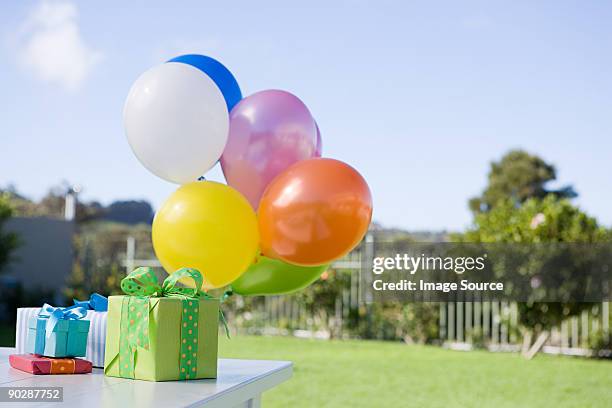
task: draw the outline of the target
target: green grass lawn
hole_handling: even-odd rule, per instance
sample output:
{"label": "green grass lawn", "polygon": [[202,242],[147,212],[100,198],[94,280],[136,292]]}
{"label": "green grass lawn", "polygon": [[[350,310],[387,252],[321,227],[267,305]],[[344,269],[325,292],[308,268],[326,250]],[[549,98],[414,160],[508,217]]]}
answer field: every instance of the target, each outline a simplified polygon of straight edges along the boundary
{"label": "green grass lawn", "polygon": [[466,352],[451,351],[429,346],[412,346],[387,342],[363,341],[322,341],[275,337],[252,337],[238,336],[228,340],[221,340],[219,356],[229,358],[268,359],[289,360],[294,362],[294,375],[289,381],[264,394],[263,405],[267,407],[463,407],[612,407],[612,362],[575,358],[540,355],[531,361],[526,361],[516,354],[490,353],[482,351]]}

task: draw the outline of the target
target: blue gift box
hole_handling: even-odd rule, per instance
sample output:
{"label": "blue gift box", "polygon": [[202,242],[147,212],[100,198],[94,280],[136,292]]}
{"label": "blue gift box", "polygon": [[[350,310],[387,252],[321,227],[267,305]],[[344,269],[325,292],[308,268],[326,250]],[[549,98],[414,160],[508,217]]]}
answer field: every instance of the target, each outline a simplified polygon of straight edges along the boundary
{"label": "blue gift box", "polygon": [[37,354],[49,357],[80,357],[85,356],[90,322],[89,320],[59,319],[49,333],[47,332],[49,317],[43,316],[32,316],[28,322],[28,334],[27,338],[26,351],[30,353]]}

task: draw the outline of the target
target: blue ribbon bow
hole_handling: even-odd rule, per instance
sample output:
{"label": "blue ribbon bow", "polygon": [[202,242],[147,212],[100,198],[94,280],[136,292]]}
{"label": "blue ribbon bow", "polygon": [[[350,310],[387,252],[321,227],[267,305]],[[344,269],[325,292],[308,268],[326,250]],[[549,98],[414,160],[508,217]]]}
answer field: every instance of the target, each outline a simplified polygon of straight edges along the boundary
{"label": "blue ribbon bow", "polygon": [[108,311],[108,299],[104,296],[97,293],[93,293],[89,300],[81,301],[73,299],[75,306],[85,307],[86,309],[101,312]]}
{"label": "blue ribbon bow", "polygon": [[46,338],[50,337],[59,320],[78,320],[87,316],[87,308],[77,305],[64,308],[58,307],[54,307],[45,303],[38,315],[39,317],[48,318],[45,329],[46,329]]}

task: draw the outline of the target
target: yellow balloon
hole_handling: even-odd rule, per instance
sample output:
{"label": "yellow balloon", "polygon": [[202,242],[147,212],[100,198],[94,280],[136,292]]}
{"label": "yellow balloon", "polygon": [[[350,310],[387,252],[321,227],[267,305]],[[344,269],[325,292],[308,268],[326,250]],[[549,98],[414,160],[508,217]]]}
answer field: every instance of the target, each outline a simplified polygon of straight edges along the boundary
{"label": "yellow balloon", "polygon": [[257,219],[254,211],[247,200],[236,190],[226,185],[208,181],[199,181],[183,185],[172,194],[155,215],[152,227],[152,239],[155,252],[159,260],[168,273],[172,273],[183,267],[196,268],[204,275],[204,288],[217,288],[229,284],[245,272],[255,257],[258,250],[259,236]]}

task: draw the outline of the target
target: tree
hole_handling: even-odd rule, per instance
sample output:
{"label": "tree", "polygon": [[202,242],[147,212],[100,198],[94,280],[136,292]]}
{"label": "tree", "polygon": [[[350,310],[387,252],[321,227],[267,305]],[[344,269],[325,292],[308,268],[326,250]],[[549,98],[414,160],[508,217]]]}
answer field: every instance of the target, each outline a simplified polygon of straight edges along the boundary
{"label": "tree", "polygon": [[[498,163],[492,163],[488,177],[489,183],[480,197],[473,198],[469,203],[474,215],[473,227],[465,233],[454,237],[456,241],[487,243],[587,243],[610,242],[610,232],[598,225],[597,221],[572,205],[569,199],[578,196],[570,185],[557,190],[546,189],[547,182],[557,179],[555,167],[539,157],[520,150],[508,152]],[[590,303],[568,302],[518,302],[520,324],[524,335],[524,355],[533,356],[543,344],[548,335],[548,331],[565,319],[591,307]],[[557,294],[562,293],[566,299],[577,299],[580,288],[572,284],[571,276],[578,276],[587,259],[587,254],[575,257],[558,258],[555,262],[564,262],[558,273],[565,274],[567,285],[560,285],[554,288]],[[529,257],[530,266],[524,269],[529,275],[525,279],[538,277],[537,264],[542,265],[551,259],[543,260],[533,248]],[[527,351],[535,334],[540,335],[531,350]]]}
{"label": "tree", "polygon": [[[598,225],[596,219],[589,216],[568,201],[551,194],[542,199],[530,198],[520,204],[510,198],[499,202],[490,211],[476,214],[473,227],[461,236],[457,237],[459,241],[483,243],[515,243],[520,244],[553,243],[592,244],[610,241],[610,232]],[[585,288],[575,284],[583,278],[584,268],[591,260],[589,251],[584,251],[584,247],[580,247],[573,251],[569,246],[559,248],[559,252],[552,252],[548,247],[540,251],[536,245],[524,248],[529,254],[518,268],[522,269],[522,280],[541,279],[544,264],[561,266],[553,272],[557,275],[552,283],[544,284],[538,295],[546,297],[544,290],[553,291],[558,296],[569,299],[579,299]],[[524,335],[523,351],[525,356],[533,356],[543,344],[547,337],[550,329],[558,325],[564,320],[592,307],[592,303],[583,303],[575,301],[564,302],[518,302],[519,323]],[[537,335],[539,336],[532,348],[531,340]]]}
{"label": "tree", "polygon": [[118,222],[133,225],[141,223],[150,224],[152,221],[154,214],[153,209],[149,202],[143,200],[139,201],[133,200],[128,201],[116,201],[106,208],[106,213],[104,217],[105,220]]}
{"label": "tree", "polygon": [[530,198],[542,198],[551,194],[560,198],[572,198],[577,196],[573,188],[568,186],[555,190],[550,190],[545,187],[547,183],[556,179],[556,168],[551,164],[547,163],[541,158],[521,150],[513,150],[504,155],[500,161],[491,163],[491,167],[488,177],[488,185],[480,196],[472,198],[469,202],[470,209],[475,213],[490,211],[498,202],[508,199],[512,199],[519,203],[521,203]]}
{"label": "tree", "polygon": [[1,272],[11,259],[12,252],[17,248],[19,244],[17,234],[10,232],[5,232],[3,226],[4,228],[6,222],[12,215],[12,208],[9,203],[8,196],[5,194],[0,194],[0,270]]}
{"label": "tree", "polygon": [[475,214],[474,224],[462,237],[464,242],[533,243],[565,242],[584,243],[606,242],[610,237],[609,232],[598,224],[597,220],[583,212],[578,208],[572,205],[568,199],[561,199],[551,194],[542,199],[530,198],[520,204],[509,198],[497,202],[496,206],[488,212]]}
{"label": "tree", "polygon": [[[63,219],[64,215],[66,199],[66,194],[69,188],[67,183],[62,184],[51,188],[47,193],[39,202],[35,202],[20,194],[16,191],[15,187],[10,186],[5,192],[12,206],[15,215],[26,217],[45,217]],[[85,202],[78,201],[76,205],[76,222],[81,223],[91,221],[102,218],[105,214],[107,210],[99,203],[95,201],[85,203]]]}

